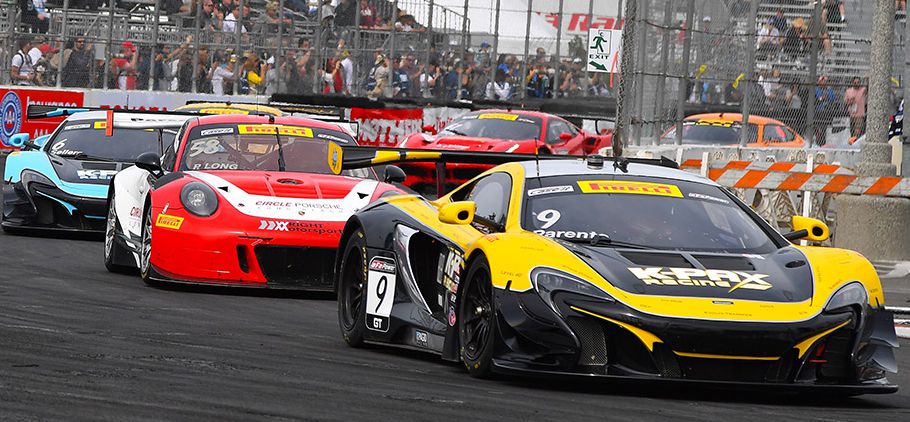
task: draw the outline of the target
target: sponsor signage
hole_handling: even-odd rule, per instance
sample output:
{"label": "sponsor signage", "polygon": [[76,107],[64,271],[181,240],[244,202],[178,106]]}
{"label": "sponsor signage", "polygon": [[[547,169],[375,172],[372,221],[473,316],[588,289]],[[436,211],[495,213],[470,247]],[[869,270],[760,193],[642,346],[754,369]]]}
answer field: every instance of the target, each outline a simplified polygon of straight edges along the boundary
{"label": "sponsor signage", "polygon": [[31,139],[51,133],[63,121],[64,117],[26,120],[27,105],[38,105],[62,107],[82,107],[84,103],[84,93],[79,91],[29,88],[10,87],[6,88],[0,87],[0,129],[0,148],[10,148],[9,139],[17,133],[28,133]]}

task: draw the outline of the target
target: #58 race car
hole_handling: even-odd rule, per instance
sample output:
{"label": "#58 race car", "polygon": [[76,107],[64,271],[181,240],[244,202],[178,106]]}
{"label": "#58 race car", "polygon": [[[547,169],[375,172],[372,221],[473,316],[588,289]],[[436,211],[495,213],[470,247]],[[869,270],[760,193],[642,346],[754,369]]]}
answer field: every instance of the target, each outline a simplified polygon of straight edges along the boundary
{"label": "#58 race car", "polygon": [[[163,156],[148,154],[141,156],[135,166],[117,173],[111,184],[104,253],[105,266],[114,272],[138,267],[142,278],[149,283],[161,281],[218,285],[316,290],[332,290],[333,262],[341,230],[349,216],[357,210],[383,195],[403,193],[400,189],[390,184],[378,182],[372,169],[349,170],[337,176],[333,170],[341,166],[341,146],[356,144],[351,136],[333,124],[305,118],[238,115],[212,115],[190,119],[180,128],[173,142],[165,148]],[[385,169],[385,181],[403,182],[404,172],[393,166]]]}
{"label": "#58 race car", "polygon": [[778,389],[823,389],[836,394],[891,393],[899,388],[887,382],[886,373],[897,371],[893,348],[898,347],[891,313],[885,310],[881,285],[873,266],[857,252],[791,244],[798,239],[823,241],[829,230],[821,221],[794,216],[793,232],[781,235],[733,195],[710,180],[675,169],[675,162],[623,159],[605,166],[603,156],[589,156],[587,160],[541,160],[504,164],[489,170],[432,203],[418,196],[394,196],[369,205],[352,216],[342,233],[336,272],[339,322],[342,336],[351,347],[373,342],[436,352],[445,360],[461,361],[473,377],[504,373],[717,383]]}
{"label": "#58 race car", "polygon": [[119,171],[131,165],[140,154],[151,151],[161,151],[161,144],[172,142],[173,134],[154,130],[124,129],[114,135],[105,133],[110,122],[169,122],[176,125],[182,124],[189,116],[124,112],[90,111],[83,109],[59,109],[37,115],[30,115],[29,119],[69,115],[52,134],[29,140],[26,133],[14,135],[12,141],[22,151],[14,151],[7,157],[3,185],[3,231],[46,230],[73,232],[103,232],[105,225],[108,190],[111,177]]}

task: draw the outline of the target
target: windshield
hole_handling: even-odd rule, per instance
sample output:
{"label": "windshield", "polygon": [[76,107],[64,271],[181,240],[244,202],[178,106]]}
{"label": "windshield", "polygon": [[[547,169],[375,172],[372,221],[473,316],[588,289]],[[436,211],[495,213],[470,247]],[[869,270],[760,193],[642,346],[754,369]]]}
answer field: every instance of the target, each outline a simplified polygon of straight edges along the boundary
{"label": "windshield", "polygon": [[[339,145],[355,145],[353,138],[343,132],[327,129],[296,126],[261,124],[222,124],[198,126],[190,131],[183,153],[180,170],[235,170],[280,171],[279,157],[283,154],[285,166],[284,171],[323,174],[334,174],[329,166],[329,140]],[[366,168],[341,172],[345,175],[363,178],[374,178],[372,172]]]}
{"label": "windshield", "polygon": [[481,113],[467,115],[460,118],[447,125],[439,134],[443,136],[450,135],[465,136],[479,138],[489,138],[509,140],[527,140],[540,138],[542,129],[542,119],[510,113]]}
{"label": "windshield", "polygon": [[[738,145],[740,142],[740,135],[742,127],[739,123],[733,122],[728,122],[688,121],[683,123],[683,144],[690,145]],[[663,143],[674,143],[676,135],[676,128],[674,127],[662,137]],[[755,124],[750,124],[750,142],[755,142],[755,134],[757,131]]]}
{"label": "windshield", "polygon": [[[133,162],[141,154],[147,152],[161,152],[159,142],[159,131],[155,129],[115,129],[111,137],[105,136],[106,121],[101,121],[82,121],[68,122],[46,146],[46,151],[52,154],[63,157],[84,157],[88,159],[94,158],[120,162]],[[173,143],[174,135],[173,131],[166,130],[161,135],[163,144]]]}
{"label": "windshield", "polygon": [[631,243],[643,248],[733,253],[767,253],[776,249],[775,243],[756,221],[740,207],[719,187],[689,182],[639,177],[608,177],[600,176],[579,180],[577,176],[558,176],[529,181],[526,204],[524,208],[522,226],[526,229],[547,237],[586,242],[603,235],[615,242]]}

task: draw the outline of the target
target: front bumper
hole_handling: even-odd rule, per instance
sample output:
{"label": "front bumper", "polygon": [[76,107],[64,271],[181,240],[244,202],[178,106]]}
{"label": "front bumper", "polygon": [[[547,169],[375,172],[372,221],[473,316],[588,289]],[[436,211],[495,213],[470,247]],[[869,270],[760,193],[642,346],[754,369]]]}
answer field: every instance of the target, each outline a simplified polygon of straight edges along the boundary
{"label": "front bumper", "polygon": [[[153,226],[151,266],[153,271],[152,278],[164,281],[195,284],[321,291],[333,291],[334,258],[343,223],[320,223],[320,230],[307,233],[295,232],[293,224],[288,231],[258,230],[259,220],[230,218],[219,218],[219,213],[207,218],[201,218],[173,208],[166,214],[183,218],[182,225],[177,229]],[[155,209],[152,216],[157,216],[161,210]]]}
{"label": "front bumper", "polygon": [[76,232],[104,232],[107,212],[107,198],[95,198],[75,196],[64,192],[55,186],[38,183],[31,183],[26,187],[20,182],[16,183],[4,183],[2,188],[3,204],[3,226],[10,228],[23,228],[33,230],[42,230]]}
{"label": "front bumper", "polygon": [[893,331],[893,317],[882,309],[853,310],[836,313],[823,313],[807,321],[787,324],[752,322],[703,321],[660,317],[643,313],[621,304],[560,291],[555,297],[558,314],[540,299],[535,290],[521,293],[499,290],[497,294],[500,335],[495,348],[494,363],[497,371],[524,374],[562,375],[575,377],[618,378],[644,381],[667,380],[723,385],[734,384],[746,387],[762,386],[776,390],[822,388],[847,394],[888,393],[896,391],[898,386],[888,384],[883,373],[897,371],[892,348],[897,346]]}

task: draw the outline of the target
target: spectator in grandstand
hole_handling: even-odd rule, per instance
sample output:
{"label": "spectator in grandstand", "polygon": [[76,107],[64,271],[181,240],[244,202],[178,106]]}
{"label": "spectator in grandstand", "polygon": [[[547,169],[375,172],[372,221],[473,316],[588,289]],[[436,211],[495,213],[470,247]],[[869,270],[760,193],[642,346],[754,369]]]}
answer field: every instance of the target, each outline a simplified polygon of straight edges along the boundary
{"label": "spectator in grandstand", "polygon": [[419,77],[420,96],[424,98],[431,98],[436,97],[437,90],[437,86],[442,87],[442,82],[441,80],[443,75],[441,70],[435,62],[431,62],[426,65],[425,72],[422,65]]}
{"label": "spectator in grandstand", "polygon": [[846,22],[845,7],[843,0],[823,0],[822,20],[825,22],[834,23],[839,23]]}
{"label": "spectator in grandstand", "polygon": [[907,4],[906,0],[896,0],[895,3],[896,11],[899,12],[906,12],[906,8]]}
{"label": "spectator in grandstand", "polygon": [[207,76],[209,73],[209,60],[210,58],[208,48],[204,46],[199,46],[197,49],[196,93],[212,93],[212,85],[210,80]]}
{"label": "spectator in grandstand", "polygon": [[367,0],[361,0],[359,9],[360,17],[360,23],[361,27],[372,28],[376,26],[379,22],[379,17],[376,8]]}
{"label": "spectator in grandstand", "polygon": [[476,55],[476,59],[478,63],[484,63],[488,61],[492,60],[491,53],[491,45],[485,41],[480,44],[480,49]]}
{"label": "spectator in grandstand", "polygon": [[47,33],[49,26],[49,21],[50,15],[45,7],[44,0],[18,0],[18,5],[20,12],[20,19],[22,23],[30,26],[34,32],[43,33]]}
{"label": "spectator in grandstand", "polygon": [[245,58],[240,69],[239,84],[239,88],[238,93],[245,95],[254,95],[259,94],[262,87],[263,80],[263,76],[267,72],[268,68],[267,64],[263,63],[255,52],[247,52],[244,57]]}
{"label": "spectator in grandstand", "polygon": [[[201,22],[199,24],[202,31],[211,31],[220,30],[220,22],[216,17],[217,10],[212,0],[202,0],[202,6],[201,13],[198,18]],[[196,15],[196,10],[195,8],[189,12],[194,18]],[[222,14],[220,18],[224,18]]]}
{"label": "spectator in grandstand", "polygon": [[502,69],[496,69],[495,79],[488,84],[486,90],[486,99],[490,100],[505,101],[511,100],[512,89],[511,85],[508,81],[507,75],[505,73]]}
{"label": "spectator in grandstand", "polygon": [[769,23],[773,26],[778,29],[779,33],[784,34],[789,26],[786,18],[782,9],[778,9],[774,16],[769,19]]}
{"label": "spectator in grandstand", "polygon": [[547,98],[551,96],[550,87],[550,81],[546,65],[540,64],[542,65],[532,66],[527,77],[527,81],[526,96],[534,98]]}
{"label": "spectator in grandstand", "polygon": [[321,8],[322,22],[322,26],[326,28],[334,28],[335,12],[335,8],[332,4],[332,0],[323,0]]}
{"label": "spectator in grandstand", "polygon": [[864,133],[865,129],[866,105],[867,91],[866,87],[862,85],[860,77],[854,77],[852,81],[852,85],[846,89],[844,96],[844,103],[850,116],[851,128],[851,136],[858,137]]}
{"label": "spectator in grandstand", "polygon": [[458,98],[461,81],[461,76],[464,71],[463,63],[459,60],[447,68],[443,78],[443,99],[450,100],[454,100]]}
{"label": "spectator in grandstand", "polygon": [[547,57],[546,50],[539,46],[536,50],[536,54],[533,61],[533,65],[545,65],[549,63],[549,59]]}
{"label": "spectator in grandstand", "polygon": [[377,49],[374,53],[373,63],[371,65],[363,84],[365,91],[372,91],[376,87],[378,80],[376,73],[379,68],[384,60],[383,54],[381,53],[381,49]]}
{"label": "spectator in grandstand", "polygon": [[400,57],[392,61],[393,69],[392,67],[393,81],[392,91],[393,97],[403,97],[408,95],[410,91],[410,75],[402,66],[407,59],[403,57]]}
{"label": "spectator in grandstand", "polygon": [[777,52],[781,44],[780,32],[770,22],[766,22],[758,32],[758,53],[759,57],[767,57],[767,56]]}
{"label": "spectator in grandstand", "polygon": [[35,56],[39,57],[34,61],[35,67],[36,81],[35,85],[42,86],[52,86],[56,84],[57,70],[59,68],[53,65],[55,56],[58,50],[49,44],[45,42],[36,47],[38,54]]}
{"label": "spectator in grandstand", "polygon": [[376,82],[374,88],[367,93],[367,96],[371,98],[386,97],[391,97],[391,88],[389,85],[389,71],[388,62],[384,56],[380,55],[374,75]]}
{"label": "spectator in grandstand", "polygon": [[36,77],[33,63],[28,53],[32,47],[31,37],[21,37],[17,43],[19,50],[13,55],[10,70],[10,78],[12,83],[16,85],[33,85]]}
{"label": "spectator in grandstand", "polygon": [[806,44],[805,40],[807,37],[805,21],[801,18],[796,18],[786,31],[783,43],[783,51],[789,60],[793,60],[804,52]]}
{"label": "spectator in grandstand", "polygon": [[335,25],[339,27],[349,27],[355,25],[355,14],[358,10],[356,0],[340,0],[335,9]]}
{"label": "spectator in grandstand", "polygon": [[293,21],[289,18],[280,16],[278,11],[279,7],[278,3],[273,1],[267,4],[265,11],[267,12],[259,17],[258,29],[261,33],[272,34],[276,34],[279,32],[282,21],[284,25],[283,33],[287,33],[293,30]]}
{"label": "spectator in grandstand", "polygon": [[189,51],[183,50],[177,62],[176,79],[177,84],[176,91],[181,92],[192,92],[193,76],[193,68],[192,57]]}
{"label": "spectator in grandstand", "polygon": [[[234,7],[230,13],[225,15],[221,26],[222,32],[229,33],[235,33],[238,27],[237,26],[239,21],[247,19],[249,16],[249,7],[246,3],[243,8],[243,13],[241,17],[241,7]],[[244,21],[240,28],[241,33],[248,33],[247,27],[248,23]]]}
{"label": "spectator in grandstand", "polygon": [[832,120],[832,114],[837,97],[832,87],[827,84],[828,80],[828,76],[819,76],[815,91],[816,103],[815,138],[814,139],[817,145],[823,145],[826,141],[826,134],[827,128]]}
{"label": "spectator in grandstand", "polygon": [[226,61],[224,55],[216,54],[210,71],[207,78],[211,81],[212,88],[212,92],[217,95],[224,95],[225,91],[225,81],[232,81],[235,76],[236,63],[237,59],[235,55],[231,55]]}
{"label": "spectator in grandstand", "polygon": [[785,97],[785,101],[787,105],[790,109],[799,110],[803,108],[802,104],[803,104],[802,98],[800,92],[800,87],[797,83],[792,83],[787,89]]}
{"label": "spectator in grandstand", "polygon": [[326,64],[325,69],[320,71],[322,82],[323,84],[322,93],[333,93],[344,94],[344,69],[339,58],[334,58],[327,61]]}
{"label": "spectator in grandstand", "polygon": [[116,55],[111,59],[110,68],[110,74],[116,76],[116,86],[122,90],[131,90],[136,88],[138,51],[131,41],[126,41],[121,44],[120,53]]}
{"label": "spectator in grandstand", "polygon": [[352,95],[354,88],[354,64],[349,51],[345,50],[342,54],[342,58],[340,63],[343,68],[344,85],[342,93],[346,95]]}
{"label": "spectator in grandstand", "polygon": [[91,64],[93,56],[93,51],[87,47],[85,37],[77,37],[70,48],[65,49],[62,55],[62,80],[61,82],[63,87],[80,87],[84,88],[89,86],[89,79]]}

